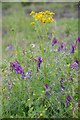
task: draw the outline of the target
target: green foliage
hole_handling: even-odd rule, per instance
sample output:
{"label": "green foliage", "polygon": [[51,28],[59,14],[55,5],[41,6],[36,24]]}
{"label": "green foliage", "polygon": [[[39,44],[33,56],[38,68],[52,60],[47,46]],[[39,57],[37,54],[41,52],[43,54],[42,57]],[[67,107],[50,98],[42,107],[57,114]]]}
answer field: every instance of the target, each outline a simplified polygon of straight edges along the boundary
{"label": "green foliage", "polygon": [[[66,51],[65,49],[59,52],[58,53],[57,48],[60,46],[57,44],[52,47],[52,40],[47,39],[49,38],[48,34],[44,35],[46,31],[47,31],[47,26],[45,25],[41,26],[41,30],[39,34],[38,33],[30,23],[33,21],[29,16],[29,14],[26,15],[25,10],[28,8],[22,9],[21,4],[17,5],[18,4],[14,5],[14,10],[11,6],[11,14],[9,14],[3,15],[3,43],[2,47],[3,51],[3,62],[1,67],[2,71],[3,78],[2,85],[3,83],[2,90],[2,117],[5,118],[66,118],[66,117],[70,118],[74,117],[74,118],[78,117],[78,105],[77,107],[78,101],[78,76],[77,78],[78,73],[75,69],[71,69],[70,65],[77,59],[78,59],[78,51],[76,47],[74,54],[70,54],[70,50],[71,48],[70,44],[74,44],[78,36],[78,20],[73,18],[64,18],[56,20],[55,25],[53,23],[49,25],[48,26],[48,32],[51,36],[51,31],[55,29],[55,33],[56,34],[52,35],[58,39],[60,43],[65,42],[66,44]],[[25,75],[27,71],[31,71],[31,77],[22,79],[21,75],[17,74],[13,71],[10,68],[10,62],[16,61],[17,59],[24,70]],[[38,56],[41,56],[43,60],[40,67],[39,71],[37,73],[37,63],[34,59],[38,59]],[[65,106],[67,95],[69,95],[72,97],[67,107],[65,107]],[[60,81],[62,77],[64,79],[63,86],[66,88],[63,90],[61,90],[61,86]],[[49,95],[46,95],[45,84],[48,84],[49,88],[47,92],[49,92]],[[5,9],[8,8],[5,4],[9,4],[5,2],[4,7]],[[38,25],[38,30],[40,30]],[[44,36],[44,39],[42,39],[43,37]]]}

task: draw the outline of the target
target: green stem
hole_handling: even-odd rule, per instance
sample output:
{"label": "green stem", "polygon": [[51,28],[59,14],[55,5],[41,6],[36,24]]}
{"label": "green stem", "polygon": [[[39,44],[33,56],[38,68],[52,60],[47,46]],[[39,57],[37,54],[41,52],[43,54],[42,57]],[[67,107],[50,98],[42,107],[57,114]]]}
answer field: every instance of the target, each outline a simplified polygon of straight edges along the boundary
{"label": "green stem", "polygon": [[17,35],[14,31],[14,45],[15,51],[15,55],[18,61],[20,61],[20,53],[17,41]]}
{"label": "green stem", "polygon": [[42,31],[42,30],[38,23],[37,24],[38,28],[39,32],[38,30],[39,36],[41,36],[42,36],[42,39],[39,37],[40,39],[40,50],[42,55],[43,61],[44,70],[43,68],[44,74],[44,79],[45,83],[48,83],[47,76],[47,74],[46,69],[47,71],[46,62],[46,58],[44,50],[44,43],[45,39],[44,36],[41,35],[43,34]]}

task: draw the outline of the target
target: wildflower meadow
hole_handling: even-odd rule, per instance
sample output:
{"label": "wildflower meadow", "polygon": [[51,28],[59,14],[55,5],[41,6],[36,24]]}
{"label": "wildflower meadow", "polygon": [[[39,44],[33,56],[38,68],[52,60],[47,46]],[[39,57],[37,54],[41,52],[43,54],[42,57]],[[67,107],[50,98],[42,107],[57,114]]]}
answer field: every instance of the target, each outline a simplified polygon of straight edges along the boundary
{"label": "wildflower meadow", "polygon": [[[78,46],[80,43],[80,37],[78,34],[78,18],[77,3],[36,3],[8,3],[3,2],[2,5],[2,62],[2,66],[0,66],[2,73],[2,118],[78,118],[79,113],[78,110],[78,76],[80,64],[80,60],[78,56]],[[66,8],[66,13],[64,12]],[[0,110],[1,112],[1,107]]]}

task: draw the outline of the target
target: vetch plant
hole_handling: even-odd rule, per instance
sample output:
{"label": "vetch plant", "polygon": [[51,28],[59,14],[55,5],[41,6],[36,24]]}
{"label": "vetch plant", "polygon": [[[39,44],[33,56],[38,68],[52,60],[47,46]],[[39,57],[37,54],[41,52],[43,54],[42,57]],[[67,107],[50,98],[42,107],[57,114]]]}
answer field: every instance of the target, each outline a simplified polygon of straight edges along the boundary
{"label": "vetch plant", "polygon": [[52,42],[52,46],[54,46],[54,45],[59,43],[58,39],[54,38]]}
{"label": "vetch plant", "polygon": [[66,99],[65,107],[66,105],[66,108],[71,100],[71,96],[69,94]]}
{"label": "vetch plant", "polygon": [[14,70],[17,74],[21,74],[23,77],[24,73],[24,72],[19,62],[17,61],[13,61],[15,62],[11,62],[10,65],[11,70]]}
{"label": "vetch plant", "polygon": [[74,53],[76,46],[77,45],[71,45],[71,48],[70,53]]}

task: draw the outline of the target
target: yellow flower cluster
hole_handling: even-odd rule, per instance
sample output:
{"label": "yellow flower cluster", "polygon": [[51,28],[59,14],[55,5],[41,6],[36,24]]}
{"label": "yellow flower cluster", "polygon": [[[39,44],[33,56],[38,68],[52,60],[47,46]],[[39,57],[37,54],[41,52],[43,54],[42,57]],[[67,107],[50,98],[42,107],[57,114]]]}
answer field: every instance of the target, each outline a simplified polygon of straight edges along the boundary
{"label": "yellow flower cluster", "polygon": [[44,23],[49,23],[54,21],[53,15],[55,15],[55,13],[53,12],[51,12],[47,10],[46,11],[42,12],[44,11],[36,13],[33,11],[29,14],[32,15],[34,19],[34,20]]}

